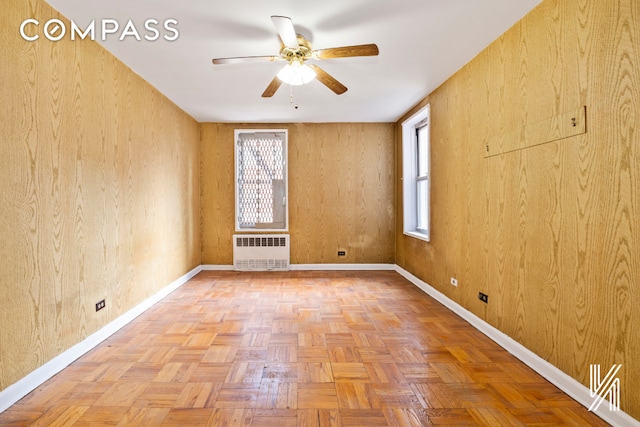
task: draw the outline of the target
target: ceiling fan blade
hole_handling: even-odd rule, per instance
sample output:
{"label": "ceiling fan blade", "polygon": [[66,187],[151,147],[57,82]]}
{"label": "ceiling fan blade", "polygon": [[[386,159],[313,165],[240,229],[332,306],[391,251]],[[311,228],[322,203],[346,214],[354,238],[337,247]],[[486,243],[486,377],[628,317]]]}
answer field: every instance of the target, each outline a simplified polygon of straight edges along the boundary
{"label": "ceiling fan blade", "polygon": [[271,18],[283,44],[287,47],[291,49],[295,49],[299,48],[296,31],[290,18],[282,16],[275,16],[274,14]]}
{"label": "ceiling fan blade", "polygon": [[347,87],[343,85],[337,80],[325,71],[319,67],[314,64],[308,64],[316,73],[316,78],[322,83],[338,95],[342,94],[347,91]]}
{"label": "ceiling fan blade", "polygon": [[281,86],[282,82],[277,76],[275,76],[263,93],[261,97],[272,97],[279,88]]}
{"label": "ceiling fan blade", "polygon": [[315,50],[313,53],[313,57],[319,59],[339,58],[346,57],[369,56],[376,56],[379,54],[379,50],[376,44],[366,44],[362,45],[348,46]]}
{"label": "ceiling fan blade", "polygon": [[265,62],[269,62],[274,61],[282,59],[277,56],[247,56],[245,57],[216,58],[212,60],[212,63],[217,65],[224,64],[247,63]]}

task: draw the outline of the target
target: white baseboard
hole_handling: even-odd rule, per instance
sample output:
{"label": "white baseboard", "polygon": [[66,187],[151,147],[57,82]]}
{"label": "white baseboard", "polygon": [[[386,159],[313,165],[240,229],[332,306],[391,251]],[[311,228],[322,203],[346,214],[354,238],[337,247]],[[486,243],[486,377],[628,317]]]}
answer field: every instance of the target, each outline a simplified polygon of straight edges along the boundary
{"label": "white baseboard", "polygon": [[202,265],[201,267],[201,271],[232,271],[234,270],[234,266],[232,265]]}
{"label": "white baseboard", "polygon": [[[394,271],[397,265],[393,264],[348,264],[337,263],[333,264],[290,264],[290,270],[293,271]],[[202,271],[234,271],[234,265],[202,265],[201,267]]]}
{"label": "white baseboard", "polygon": [[290,264],[290,270],[295,271],[394,271],[396,267],[395,264]]}
{"label": "white baseboard", "polygon": [[122,315],[69,349],[59,355],[0,392],[0,413],[4,411],[39,386],[65,368],[80,357],[98,345],[140,315],[145,311],[174,291],[202,270],[200,265]]}
{"label": "white baseboard", "polygon": [[[593,402],[588,388],[516,341],[478,317],[428,284],[402,268],[396,265],[396,271],[416,286],[461,317],[473,326],[557,387],[588,409]],[[606,401],[593,413],[614,426],[627,427],[640,427],[640,422],[623,411],[610,411]]]}

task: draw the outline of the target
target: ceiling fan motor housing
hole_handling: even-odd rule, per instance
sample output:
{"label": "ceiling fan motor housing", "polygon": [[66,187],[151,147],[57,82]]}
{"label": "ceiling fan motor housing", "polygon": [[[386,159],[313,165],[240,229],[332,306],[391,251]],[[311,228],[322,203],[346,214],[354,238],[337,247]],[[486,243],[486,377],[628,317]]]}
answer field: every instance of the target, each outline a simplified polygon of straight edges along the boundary
{"label": "ceiling fan motor housing", "polygon": [[297,34],[298,47],[294,49],[288,47],[283,44],[280,52],[280,56],[284,59],[291,63],[291,62],[296,61],[303,62],[312,57],[312,48],[310,42],[301,35]]}

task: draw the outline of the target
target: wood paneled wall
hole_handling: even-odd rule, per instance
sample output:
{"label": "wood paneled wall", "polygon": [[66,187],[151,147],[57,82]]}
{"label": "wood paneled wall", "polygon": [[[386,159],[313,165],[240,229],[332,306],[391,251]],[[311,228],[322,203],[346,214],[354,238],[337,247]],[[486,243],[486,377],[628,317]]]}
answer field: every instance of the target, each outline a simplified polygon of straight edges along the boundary
{"label": "wood paneled wall", "polygon": [[[197,123],[93,41],[49,41],[43,37],[33,43],[22,40],[18,26],[26,18],[37,18],[42,24],[52,17],[64,19],[41,0],[4,2],[0,20],[0,78],[2,89],[0,108],[0,242],[0,387],[1,391],[200,264],[199,219],[199,131]],[[96,314],[95,303],[106,298],[106,308]]]}
{"label": "wood paneled wall", "polygon": [[[289,137],[289,207],[291,250],[291,264],[322,263],[392,263],[394,259],[394,124],[385,123],[277,124],[225,124],[207,123],[201,125],[202,247],[202,264],[232,264],[232,246],[231,237],[234,232],[234,128],[287,128]],[[345,258],[336,256],[339,249],[347,251]]]}
{"label": "wood paneled wall", "polygon": [[[605,373],[613,363],[622,364],[622,410],[640,419],[640,231],[640,2],[633,0],[546,0],[422,102],[431,104],[432,126],[432,241],[428,244],[403,235],[401,200],[397,203],[396,262],[588,387],[590,364],[601,364]],[[485,142],[493,137],[585,105],[587,113],[587,133],[489,158],[483,156]],[[397,161],[396,192],[400,195],[401,148],[399,142],[396,148]],[[479,290],[489,295],[488,305],[477,300]],[[448,284],[451,276],[460,280],[457,288]]]}

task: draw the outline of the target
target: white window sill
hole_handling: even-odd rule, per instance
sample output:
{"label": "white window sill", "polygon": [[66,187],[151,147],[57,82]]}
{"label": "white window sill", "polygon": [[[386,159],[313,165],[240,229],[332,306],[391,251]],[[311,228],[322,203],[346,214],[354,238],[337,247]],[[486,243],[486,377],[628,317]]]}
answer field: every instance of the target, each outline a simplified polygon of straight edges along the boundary
{"label": "white window sill", "polygon": [[411,237],[428,242],[430,241],[430,237],[428,234],[417,231],[405,231],[404,234]]}
{"label": "white window sill", "polygon": [[290,230],[287,228],[236,228],[236,233],[273,233],[278,232],[282,233],[287,232]]}

